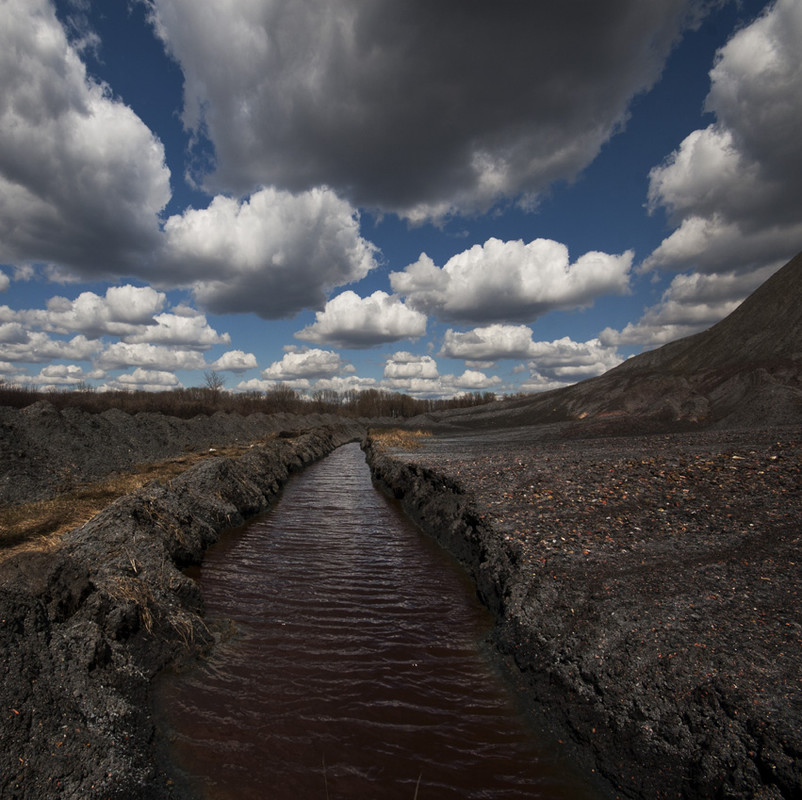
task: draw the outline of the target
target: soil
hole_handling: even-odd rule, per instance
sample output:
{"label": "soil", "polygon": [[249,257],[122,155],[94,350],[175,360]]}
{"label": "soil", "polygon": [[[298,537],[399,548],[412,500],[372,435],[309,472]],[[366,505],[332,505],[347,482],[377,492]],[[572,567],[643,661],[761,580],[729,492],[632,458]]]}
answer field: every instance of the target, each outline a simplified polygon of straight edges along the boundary
{"label": "soil", "polygon": [[[198,656],[214,645],[216,633],[203,623],[202,601],[196,584],[180,568],[200,561],[204,550],[226,529],[269,506],[291,472],[364,434],[361,424],[343,423],[307,430],[296,427],[237,458],[207,458],[166,484],[154,483],[116,501],[83,526],[65,534],[56,550],[15,552],[0,562],[0,649],[4,655],[0,678],[0,797],[27,800],[56,797],[80,800],[184,797],[184,791],[157,741],[150,710],[150,683],[157,671]],[[187,436],[166,437],[153,447],[133,447],[126,457],[140,460],[186,444]],[[50,426],[51,453],[56,441],[67,442],[49,409],[38,409]],[[159,430],[180,429],[179,421],[161,420]],[[207,424],[203,434],[221,437],[226,432]],[[300,426],[309,421],[290,420]]]}
{"label": "soil", "polygon": [[480,596],[497,617],[495,643],[528,701],[532,714],[574,758],[607,780],[612,796],[634,798],[802,798],[802,623],[798,596],[802,574],[802,439],[799,427],[622,436],[604,436],[598,420],[587,425],[548,425],[420,438],[417,450],[367,448],[375,480],[401,500],[407,512],[455,554],[475,579]]}
{"label": "soil", "polygon": [[[573,422],[465,431],[443,429],[417,439],[415,451],[366,446],[374,478],[402,501],[407,512],[457,555],[475,580],[478,593],[497,618],[494,641],[537,721],[576,761],[603,778],[615,798],[802,798],[802,624],[798,603],[802,506],[802,441],[799,425],[739,430],[656,430],[653,422],[616,418],[597,417]],[[67,533],[52,552],[19,552],[0,560],[0,797],[30,799],[48,797],[126,800],[189,797],[158,741],[150,713],[150,681],[158,671],[206,653],[223,633],[207,628],[197,586],[180,569],[197,561],[221,532],[269,506],[291,471],[366,433],[363,423],[324,418],[219,416],[186,421],[141,414],[59,412],[42,404],[19,412],[0,409],[0,483],[4,503],[55,495],[68,485],[183,452],[274,437],[235,459],[213,455],[166,483],[154,483],[118,500],[83,526]]]}
{"label": "soil", "polygon": [[0,406],[0,504],[16,504],[54,497],[79,485],[118,472],[127,473],[140,464],[153,462],[193,452],[254,442],[281,431],[309,429],[329,425],[340,425],[342,418],[332,415],[255,414],[247,416],[220,412],[187,420],[156,413],[144,412],[132,415],[116,409],[95,414],[68,407],[61,412],[44,400],[19,410]]}

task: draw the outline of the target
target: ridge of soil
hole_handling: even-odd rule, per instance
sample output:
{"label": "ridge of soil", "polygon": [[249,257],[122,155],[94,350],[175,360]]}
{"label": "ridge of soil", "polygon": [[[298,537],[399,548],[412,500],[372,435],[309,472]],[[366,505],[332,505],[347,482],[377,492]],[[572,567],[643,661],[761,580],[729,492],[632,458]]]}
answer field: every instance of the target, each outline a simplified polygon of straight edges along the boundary
{"label": "ridge of soil", "polygon": [[365,443],[375,482],[400,500],[407,513],[460,559],[497,622],[493,639],[538,721],[578,761],[604,778],[617,798],[797,798],[802,796],[802,628],[798,594],[802,576],[802,440],[797,427],[580,439],[574,426],[555,425],[461,434],[434,433],[412,452]]}
{"label": "ridge of soil", "polygon": [[202,601],[196,584],[179,569],[200,560],[204,551],[222,532],[269,506],[290,474],[342,444],[361,438],[365,429],[356,422],[307,430],[292,430],[235,458],[207,458],[167,483],[153,483],[117,500],[81,527],[67,532],[54,550],[19,552],[0,562],[0,648],[5,655],[0,677],[0,797],[27,800],[56,796],[73,800],[120,800],[176,798],[184,796],[177,777],[162,756],[150,712],[150,681],[159,670],[206,652],[216,639],[202,619]]}
{"label": "ridge of soil", "polygon": [[185,419],[152,412],[142,412],[132,415],[117,409],[96,414],[73,408],[58,410],[47,401],[39,401],[22,409],[0,406],[0,505],[13,505],[56,497],[82,484],[104,478],[115,473],[130,473],[140,465],[209,450],[249,444],[285,430],[307,430],[323,426],[343,424],[344,418],[329,414],[294,415],[286,413],[242,415],[222,412]]}

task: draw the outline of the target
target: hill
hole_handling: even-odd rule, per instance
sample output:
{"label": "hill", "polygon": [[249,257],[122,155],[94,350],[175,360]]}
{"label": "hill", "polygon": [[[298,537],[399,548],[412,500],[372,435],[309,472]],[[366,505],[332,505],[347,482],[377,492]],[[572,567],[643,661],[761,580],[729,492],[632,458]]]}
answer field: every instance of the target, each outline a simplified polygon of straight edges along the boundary
{"label": "hill", "polygon": [[802,422],[802,252],[756,290],[728,316],[709,329],[631,358],[601,376],[561,389],[466,410],[429,415],[430,421],[451,426],[488,426],[497,427],[583,420],[583,428],[640,429],[710,427],[749,427]]}

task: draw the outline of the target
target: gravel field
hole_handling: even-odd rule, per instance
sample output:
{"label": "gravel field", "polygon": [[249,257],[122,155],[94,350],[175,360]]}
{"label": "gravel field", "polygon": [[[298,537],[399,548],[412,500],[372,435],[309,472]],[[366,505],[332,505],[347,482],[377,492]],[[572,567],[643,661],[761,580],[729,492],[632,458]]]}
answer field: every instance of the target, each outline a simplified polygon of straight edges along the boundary
{"label": "gravel field", "polygon": [[[416,483],[463,495],[474,531],[482,530],[474,573],[491,573],[497,586],[498,644],[524,674],[534,708],[545,709],[544,723],[608,779],[621,797],[802,797],[802,620],[798,598],[802,568],[802,438],[798,427],[583,439],[557,425],[422,438],[422,449],[388,454],[416,470]],[[418,485],[415,516],[427,526],[426,502]]]}

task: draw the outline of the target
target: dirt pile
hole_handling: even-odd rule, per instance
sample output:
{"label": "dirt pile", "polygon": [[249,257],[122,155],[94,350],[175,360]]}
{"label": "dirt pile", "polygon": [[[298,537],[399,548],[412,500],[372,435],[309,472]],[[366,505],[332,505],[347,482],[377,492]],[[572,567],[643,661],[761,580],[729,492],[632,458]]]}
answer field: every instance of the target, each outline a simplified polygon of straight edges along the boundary
{"label": "dirt pile", "polygon": [[601,432],[624,434],[636,431],[648,431],[800,424],[802,420],[802,289],[802,253],[765,282],[730,315],[706,331],[634,357],[602,375],[568,387],[528,397],[502,401],[470,409],[435,413],[413,423],[437,425],[442,428],[507,427],[579,420],[599,427]]}
{"label": "dirt pile", "polygon": [[194,451],[255,441],[282,430],[306,430],[322,426],[342,424],[343,419],[332,415],[253,414],[249,416],[221,413],[186,420],[161,414],[144,412],[133,415],[117,410],[94,414],[70,408],[59,411],[47,402],[38,402],[21,410],[0,406],[0,503],[13,504],[52,497],[80,483],[101,478],[113,472],[129,472],[139,463],[152,462]]}
{"label": "dirt pile", "polygon": [[423,448],[409,453],[368,451],[374,477],[401,500],[407,512],[454,553],[475,579],[479,593],[497,618],[497,647],[510,661],[536,712],[579,761],[608,778],[616,796],[640,798],[789,798],[802,796],[802,630],[798,613],[802,568],[802,445],[798,428],[592,439],[571,439],[572,427],[555,426],[459,436],[436,436],[422,441]]}
{"label": "dirt pile", "polygon": [[197,561],[223,530],[268,507],[291,472],[364,433],[359,424],[342,424],[288,435],[252,449],[238,459],[214,458],[201,462],[166,485],[154,484],[118,500],[82,527],[66,534],[56,552],[19,554],[0,562],[0,648],[4,655],[0,684],[0,796],[30,800],[56,796],[78,800],[181,797],[170,772],[158,767],[158,750],[150,717],[149,687],[152,676],[166,665],[204,652],[216,638],[202,620],[202,602],[196,584],[180,572],[180,567]]}

